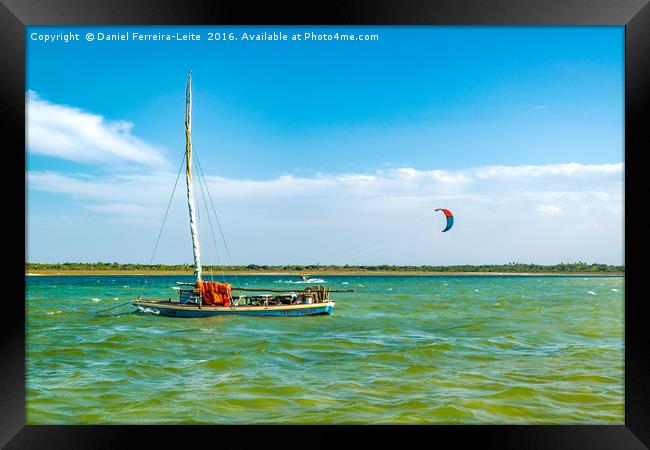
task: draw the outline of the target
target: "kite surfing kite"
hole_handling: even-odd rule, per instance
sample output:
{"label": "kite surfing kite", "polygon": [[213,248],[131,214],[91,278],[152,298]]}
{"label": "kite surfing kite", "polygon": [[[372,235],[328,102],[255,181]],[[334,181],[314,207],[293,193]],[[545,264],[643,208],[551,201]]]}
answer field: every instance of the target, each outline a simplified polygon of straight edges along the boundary
{"label": "kite surfing kite", "polygon": [[454,221],[453,215],[449,210],[442,208],[438,208],[434,210],[437,211],[441,211],[445,214],[447,222],[445,229],[442,230],[442,232],[445,232],[451,229],[453,225]]}

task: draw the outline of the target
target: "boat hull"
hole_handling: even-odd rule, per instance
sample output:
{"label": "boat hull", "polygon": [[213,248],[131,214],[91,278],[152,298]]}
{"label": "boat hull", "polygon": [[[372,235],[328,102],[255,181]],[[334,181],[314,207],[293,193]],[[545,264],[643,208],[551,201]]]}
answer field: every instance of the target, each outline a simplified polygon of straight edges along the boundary
{"label": "boat hull", "polygon": [[135,300],[132,304],[142,312],[173,317],[192,318],[234,315],[295,317],[313,315],[328,315],[332,313],[335,303],[331,302],[303,305],[259,306],[243,306],[229,307],[218,306],[214,307],[204,306],[200,308],[196,306],[187,306],[169,302],[170,303]]}

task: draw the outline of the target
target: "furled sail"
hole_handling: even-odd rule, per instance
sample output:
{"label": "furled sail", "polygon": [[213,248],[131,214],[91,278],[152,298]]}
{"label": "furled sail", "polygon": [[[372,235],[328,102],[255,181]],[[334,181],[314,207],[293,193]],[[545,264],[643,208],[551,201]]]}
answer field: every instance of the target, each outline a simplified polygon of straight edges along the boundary
{"label": "furled sail", "polygon": [[201,281],[201,267],[199,241],[194,210],[194,203],[192,187],[191,166],[191,155],[192,151],[191,142],[191,71],[189,71],[186,92],[185,126],[186,142],[186,178],[188,206],[193,250],[194,264],[194,271],[197,281]]}

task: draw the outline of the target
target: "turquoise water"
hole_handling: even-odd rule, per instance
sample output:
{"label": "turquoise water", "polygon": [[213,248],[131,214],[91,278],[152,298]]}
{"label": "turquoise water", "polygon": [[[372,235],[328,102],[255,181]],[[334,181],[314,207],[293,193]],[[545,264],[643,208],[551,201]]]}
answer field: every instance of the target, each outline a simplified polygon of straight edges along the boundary
{"label": "turquoise water", "polygon": [[[138,294],[143,276],[28,276],[27,281],[27,424],[322,423],[547,423],[624,423],[624,279],[620,277],[588,277],[321,276],[327,286],[334,289],[355,288],[356,293],[332,295],[337,301],[333,315],[306,317],[217,317],[201,319],[177,319],[137,313],[129,305],[103,312],[107,317],[92,315],[130,300]],[[175,282],[192,280],[181,276],[149,276],[145,295],[176,297]],[[238,276],[240,286],[289,287],[289,276]]]}

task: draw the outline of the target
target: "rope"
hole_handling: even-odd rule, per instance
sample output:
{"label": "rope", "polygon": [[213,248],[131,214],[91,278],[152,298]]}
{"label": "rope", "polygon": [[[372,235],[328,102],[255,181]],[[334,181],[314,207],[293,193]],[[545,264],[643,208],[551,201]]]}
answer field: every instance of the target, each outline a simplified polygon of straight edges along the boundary
{"label": "rope", "polygon": [[104,317],[109,317],[113,315],[103,315],[97,314],[103,312],[104,312],[118,308],[126,305],[131,303],[131,301],[128,301],[124,303],[119,305],[92,313],[91,315],[95,316]]}
{"label": "rope", "polygon": [[[202,178],[204,183],[206,184],[206,188],[214,216],[215,216],[225,249],[231,266],[234,266],[231,254],[228,246],[215,208],[214,203],[211,197],[210,191],[207,186],[207,182],[205,181],[205,177],[203,173],[202,167],[198,159],[198,153],[195,148],[192,142],[192,147],[195,152],[195,161],[196,159],[198,170],[199,168],[200,179]],[[233,271],[233,275],[237,284],[239,284],[239,280],[235,271]]]}
{"label": "rope", "polygon": [[[210,192],[206,181],[199,163],[197,154],[198,153],[194,152],[194,156],[197,168],[199,166],[199,177],[198,175],[200,189],[205,207],[208,214],[208,219],[210,227],[211,234],[215,248],[215,252],[217,257],[217,261],[220,267],[222,265],[220,257],[212,223],[210,216],[210,211],[207,205],[205,193],[207,191],[209,197]],[[223,282],[226,283],[225,271],[222,266],[221,273]],[[233,310],[235,309],[231,296],[229,304],[230,309]],[[208,244],[208,254],[210,247]],[[212,203],[212,207],[214,211],[214,206]],[[226,246],[224,238],[224,246]],[[237,279],[236,274],[235,277]],[[205,192],[204,190],[205,185]],[[223,233],[222,236],[223,239]],[[238,279],[237,282],[238,285]]]}
{"label": "rope", "polygon": [[[151,265],[155,256],[157,249],[162,233],[170,208],[177,186],[185,159],[185,152],[183,156],[174,186],[163,220],[162,224],[157,237],[152,255],[150,259],[149,265]],[[139,297],[141,298],[144,287],[147,281],[147,275],[145,275],[140,291]]]}
{"label": "rope", "polygon": [[[398,241],[389,245],[372,245],[361,251],[358,250],[352,253],[340,261],[339,265],[343,265],[347,262],[351,260],[367,254],[378,250],[383,251],[405,245],[407,245],[399,241]],[[397,234],[402,234],[410,230],[430,216],[430,214],[426,214],[428,215],[424,215],[417,220],[412,220],[395,232]]]}
{"label": "rope", "polygon": [[[201,176],[201,172],[199,170],[199,185],[201,193],[202,198],[204,203],[207,215],[211,233],[212,238],[215,248],[215,250],[219,264],[221,265],[218,248],[216,242],[215,236],[209,209],[207,203],[204,188],[204,183],[205,185],[205,190],[207,190],[209,196],[209,190],[206,183],[205,183],[205,179]],[[194,152],[194,159],[196,163],[197,167],[199,167],[198,156]],[[224,269],[222,268],[221,272],[224,283],[226,282]],[[202,178],[203,180],[203,185],[201,182]],[[209,245],[208,248],[208,253],[209,251]]]}
{"label": "rope", "polygon": [[[210,244],[205,247],[207,257],[202,260],[206,263],[202,265],[206,271],[206,273],[209,271],[210,281],[214,281],[214,272],[213,265],[207,263],[212,261],[211,248]],[[198,217],[199,217],[198,225],[200,228],[203,224],[200,212],[200,200],[197,206],[197,211],[199,211]],[[201,228],[200,235],[203,235],[203,231],[208,231]],[[202,195],[197,195],[197,199],[202,197]],[[198,190],[196,194],[199,194]],[[207,212],[209,212],[206,207]],[[209,219],[209,214],[208,218]]]}

